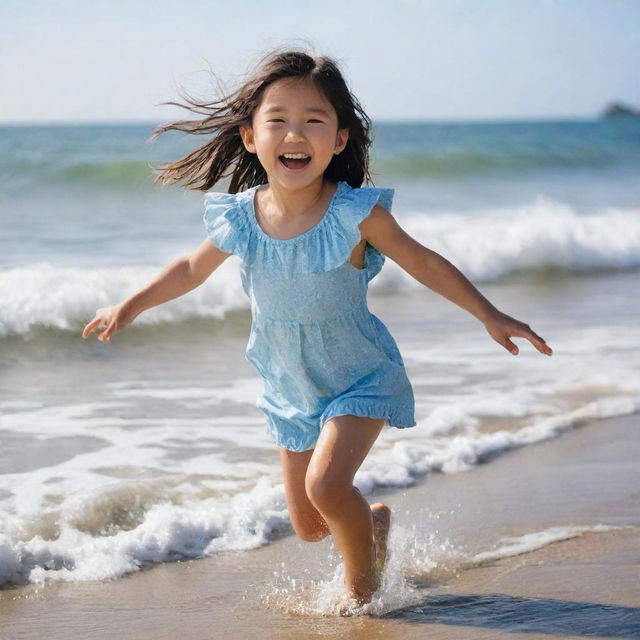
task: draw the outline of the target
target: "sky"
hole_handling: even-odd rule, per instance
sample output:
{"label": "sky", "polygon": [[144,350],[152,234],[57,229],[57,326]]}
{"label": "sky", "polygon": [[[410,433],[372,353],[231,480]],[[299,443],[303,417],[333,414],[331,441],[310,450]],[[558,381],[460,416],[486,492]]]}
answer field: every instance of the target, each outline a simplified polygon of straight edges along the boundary
{"label": "sky", "polygon": [[158,103],[179,99],[180,88],[199,98],[214,98],[211,70],[231,89],[268,48],[281,45],[306,46],[337,59],[353,91],[373,121],[470,121],[595,118],[609,102],[618,101],[640,109],[640,0],[324,0],[317,2],[270,0],[0,0],[0,124],[35,122],[167,122],[188,116],[187,111]]}

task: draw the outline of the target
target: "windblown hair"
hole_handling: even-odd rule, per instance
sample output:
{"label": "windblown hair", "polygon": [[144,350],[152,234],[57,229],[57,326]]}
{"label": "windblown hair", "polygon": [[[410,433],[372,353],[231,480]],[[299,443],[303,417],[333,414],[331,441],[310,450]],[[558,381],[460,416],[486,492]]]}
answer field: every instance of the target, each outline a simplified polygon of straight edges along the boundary
{"label": "windblown hair", "polygon": [[206,117],[200,120],[183,120],[156,127],[148,141],[153,140],[170,129],[198,135],[214,135],[209,141],[179,160],[153,169],[158,174],[154,181],[164,184],[177,183],[193,190],[207,191],[222,179],[231,176],[228,192],[233,193],[267,182],[267,175],[256,155],[245,150],[240,134],[240,126],[250,126],[253,115],[267,86],[282,78],[297,78],[310,80],[332,105],[337,114],[338,128],[348,128],[349,136],[345,149],[331,160],[324,173],[327,179],[336,182],[344,179],[352,188],[360,187],[365,180],[370,184],[369,159],[371,121],[347,85],[335,61],[329,57],[312,55],[304,51],[288,48],[271,50],[262,56],[255,71],[249,75],[239,88],[210,102],[201,102],[184,93],[183,97],[188,104],[173,102],[160,103],[178,106]]}

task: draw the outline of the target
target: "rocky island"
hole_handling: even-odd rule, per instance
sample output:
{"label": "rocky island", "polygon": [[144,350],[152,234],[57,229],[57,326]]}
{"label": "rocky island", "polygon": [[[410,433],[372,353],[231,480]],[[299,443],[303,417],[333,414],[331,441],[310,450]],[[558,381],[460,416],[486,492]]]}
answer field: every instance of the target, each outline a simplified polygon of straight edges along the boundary
{"label": "rocky island", "polygon": [[604,110],[600,116],[604,118],[619,117],[623,116],[626,117],[640,117],[640,110],[631,107],[617,102],[619,103],[610,103]]}

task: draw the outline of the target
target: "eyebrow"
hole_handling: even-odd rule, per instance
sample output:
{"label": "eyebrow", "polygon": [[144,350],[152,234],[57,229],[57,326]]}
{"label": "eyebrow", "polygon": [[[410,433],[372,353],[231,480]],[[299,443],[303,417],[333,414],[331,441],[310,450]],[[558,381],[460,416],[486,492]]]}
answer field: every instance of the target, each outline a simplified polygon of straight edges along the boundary
{"label": "eyebrow", "polygon": [[[281,106],[276,105],[272,105],[265,109],[264,113],[269,114],[275,112],[286,112],[286,108]],[[329,117],[329,113],[324,109],[316,107],[308,107],[304,110],[309,113],[315,113],[324,115]]]}

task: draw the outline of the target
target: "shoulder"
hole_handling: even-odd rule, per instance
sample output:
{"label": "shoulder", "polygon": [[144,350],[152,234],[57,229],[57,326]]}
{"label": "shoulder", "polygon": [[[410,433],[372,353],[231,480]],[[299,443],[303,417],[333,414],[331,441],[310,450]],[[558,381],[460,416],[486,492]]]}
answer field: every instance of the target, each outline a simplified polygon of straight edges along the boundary
{"label": "shoulder", "polygon": [[393,260],[408,273],[418,280],[430,251],[404,230],[388,209],[377,204],[372,209],[370,215],[364,219],[360,227],[362,238],[381,252]]}
{"label": "shoulder", "polygon": [[376,203],[372,207],[368,216],[361,221],[360,228],[363,238],[375,245],[374,240],[379,238],[384,235],[389,233],[396,234],[403,231],[390,211],[382,205]]}

